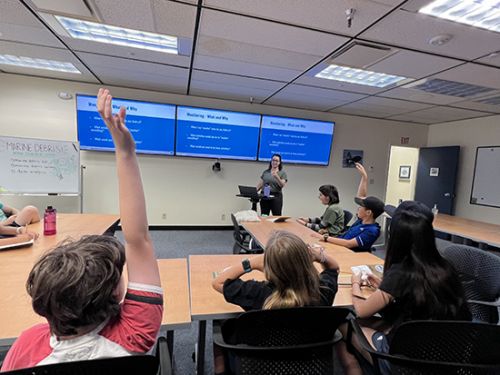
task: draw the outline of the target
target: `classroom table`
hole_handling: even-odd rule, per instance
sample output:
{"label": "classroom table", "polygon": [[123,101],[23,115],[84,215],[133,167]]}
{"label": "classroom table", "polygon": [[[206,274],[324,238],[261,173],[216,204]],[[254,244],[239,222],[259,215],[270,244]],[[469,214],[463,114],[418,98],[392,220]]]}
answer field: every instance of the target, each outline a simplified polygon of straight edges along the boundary
{"label": "classroom table", "polygon": [[30,231],[40,233],[39,237],[32,246],[2,251],[0,253],[0,336],[0,344],[5,345],[9,344],[25,329],[37,323],[46,321],[34,313],[31,306],[31,300],[26,291],[25,284],[29,273],[35,261],[46,251],[54,247],[68,236],[77,239],[86,234],[102,234],[119,221],[119,215],[89,214],[57,214],[57,235],[43,236],[43,221],[27,226]]}
{"label": "classroom table", "polygon": [[295,218],[290,218],[283,222],[272,222],[273,217],[267,218],[260,218],[260,221],[251,222],[247,221],[244,221],[240,223],[243,227],[257,242],[262,248],[264,248],[273,232],[279,230],[283,230],[291,232],[297,235],[307,244],[318,244],[327,249],[337,253],[351,253],[352,251],[345,247],[325,242],[320,238],[317,237],[318,233],[307,227],[298,223]]}
{"label": "classroom table", "polygon": [[435,230],[449,234],[453,236],[457,236],[483,244],[486,244],[495,247],[500,247],[500,225],[487,223],[439,213],[435,217],[433,223]]}
{"label": "classroom table", "polygon": [[[189,274],[191,309],[191,316],[193,321],[199,321],[198,353],[197,364],[197,374],[204,374],[206,327],[206,320],[218,320],[233,317],[243,311],[239,306],[227,303],[222,294],[213,289],[211,283],[214,277],[214,273],[232,265],[240,264],[249,255],[189,255]],[[366,264],[384,264],[381,259],[369,253],[357,253],[353,252],[335,253],[335,250],[327,250],[340,264],[339,287],[334,302],[334,306],[352,306],[352,300],[350,280],[352,266]],[[242,279],[247,280],[251,279],[264,280],[264,274],[258,271],[252,272],[242,275]],[[368,288],[363,288],[363,296],[367,297],[374,291]]]}
{"label": "classroom table", "polygon": [[164,308],[162,320],[162,329],[166,329],[167,333],[167,341],[170,354],[170,358],[173,358],[172,354],[174,341],[174,329],[189,327],[191,323],[191,317],[189,291],[189,287],[187,259],[159,259],[158,264],[162,287],[164,294]]}
{"label": "classroom table", "polygon": [[[86,234],[102,234],[120,218],[116,215],[78,214],[58,214],[58,233],[54,236],[40,236],[33,246],[24,248],[2,251],[0,253],[0,301],[0,345],[10,345],[22,331],[38,323],[47,321],[33,312],[31,305],[31,300],[25,289],[26,280],[34,262],[44,252],[54,246],[68,235],[76,239]],[[187,259],[163,259],[158,261],[164,296],[164,311],[162,319],[162,328],[166,329],[170,350],[173,346],[173,330],[189,326],[191,322]],[[42,228],[41,223],[30,225],[30,230],[38,232]]]}

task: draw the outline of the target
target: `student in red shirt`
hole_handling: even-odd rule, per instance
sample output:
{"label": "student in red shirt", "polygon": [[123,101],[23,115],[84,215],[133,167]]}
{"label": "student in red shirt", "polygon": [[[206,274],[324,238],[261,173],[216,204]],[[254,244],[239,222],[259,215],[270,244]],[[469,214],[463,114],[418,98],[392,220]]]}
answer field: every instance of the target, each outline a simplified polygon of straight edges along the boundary
{"label": "student in red shirt", "polygon": [[[112,97],[107,89],[99,89],[97,107],[112,136],[116,149],[121,223],[125,239],[125,246],[111,236],[87,236],[78,241],[67,241],[41,257],[31,271],[27,283],[27,290],[32,299],[34,311],[47,319],[48,323],[39,324],[24,331],[9,350],[2,367],[2,372],[39,365],[147,353],[154,345],[161,324],[163,305],[160,278],[152,241],[148,232],[144,194],[133,139],[125,124],[125,109],[121,108],[118,114],[113,115],[111,108]],[[126,259],[129,283],[126,292],[123,284],[122,271]]]}

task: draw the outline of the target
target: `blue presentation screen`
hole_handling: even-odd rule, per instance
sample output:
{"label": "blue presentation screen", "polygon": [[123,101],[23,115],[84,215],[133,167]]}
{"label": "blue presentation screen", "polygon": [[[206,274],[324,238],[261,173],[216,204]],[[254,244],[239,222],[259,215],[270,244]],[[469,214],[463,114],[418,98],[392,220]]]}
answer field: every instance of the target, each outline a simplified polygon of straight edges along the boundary
{"label": "blue presentation screen", "polygon": [[334,123],[293,118],[289,118],[270,116],[263,116],[258,159],[261,161],[266,161],[270,160],[273,154],[280,154],[284,162],[303,164],[328,165],[333,137]]}
{"label": "blue presentation screen", "polygon": [[[175,121],[175,105],[119,99],[113,98],[112,108],[114,114],[123,106],[127,109],[126,124],[136,143],[137,153],[174,155]],[[77,95],[77,112],[78,138],[81,150],[113,151],[114,147],[111,136],[105,124],[98,113],[96,104],[97,100],[96,96]]]}
{"label": "blue presentation screen", "polygon": [[256,160],[261,115],[255,114],[189,107],[177,106],[177,124],[176,155],[184,156],[248,160]]}

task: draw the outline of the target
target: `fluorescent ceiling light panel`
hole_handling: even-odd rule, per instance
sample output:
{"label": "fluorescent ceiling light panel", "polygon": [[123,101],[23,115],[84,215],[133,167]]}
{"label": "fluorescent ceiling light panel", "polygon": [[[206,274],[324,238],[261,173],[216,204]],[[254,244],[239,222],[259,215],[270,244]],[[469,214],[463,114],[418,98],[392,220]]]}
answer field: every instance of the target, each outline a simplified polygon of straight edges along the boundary
{"label": "fluorescent ceiling light panel", "polygon": [[500,0],[435,0],[419,10],[419,13],[421,13],[464,24],[493,31],[500,32]]}
{"label": "fluorescent ceiling light panel", "polygon": [[0,54],[0,64],[4,65],[8,65],[29,68],[38,69],[42,69],[54,71],[64,72],[68,73],[81,74],[81,73],[72,63],[28,57],[3,54]]}
{"label": "fluorescent ceiling light panel", "polygon": [[342,66],[332,64],[315,75],[314,77],[334,80],[351,83],[382,88],[406,79],[407,77],[398,76],[364,70]]}
{"label": "fluorescent ceiling light panel", "polygon": [[104,43],[156,51],[173,54],[178,54],[178,38],[173,36],[163,35],[102,24],[59,16],[54,16],[58,21],[67,31],[73,38],[87,40]]}

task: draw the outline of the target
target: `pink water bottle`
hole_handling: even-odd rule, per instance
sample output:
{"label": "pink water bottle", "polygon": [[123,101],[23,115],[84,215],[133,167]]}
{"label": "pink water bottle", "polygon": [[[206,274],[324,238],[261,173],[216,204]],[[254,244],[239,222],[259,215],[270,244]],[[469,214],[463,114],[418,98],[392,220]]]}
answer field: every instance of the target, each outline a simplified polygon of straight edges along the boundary
{"label": "pink water bottle", "polygon": [[44,235],[55,235],[56,233],[56,209],[51,206],[48,206],[45,211],[44,216]]}

